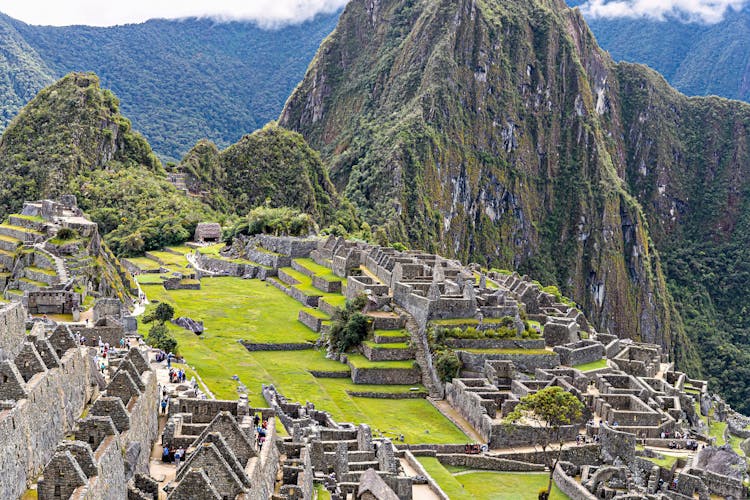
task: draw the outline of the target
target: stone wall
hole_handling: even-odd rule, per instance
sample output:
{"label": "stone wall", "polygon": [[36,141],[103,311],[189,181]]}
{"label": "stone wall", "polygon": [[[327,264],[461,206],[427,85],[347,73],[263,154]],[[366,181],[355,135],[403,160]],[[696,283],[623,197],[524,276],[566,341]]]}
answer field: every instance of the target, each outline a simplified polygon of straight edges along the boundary
{"label": "stone wall", "polygon": [[545,341],[542,339],[533,340],[525,339],[458,339],[448,338],[445,342],[446,345],[454,349],[545,349]]}
{"label": "stone wall", "polygon": [[574,366],[598,361],[602,359],[605,353],[605,348],[602,343],[589,340],[583,340],[578,342],[561,346],[554,347],[554,351],[560,355],[560,361],[562,365]]}
{"label": "stone wall", "polygon": [[486,361],[501,360],[505,360],[512,361],[518,370],[526,372],[534,372],[537,368],[545,369],[554,368],[560,365],[560,358],[557,353],[543,354],[512,354],[490,353],[473,353],[466,351],[458,350],[457,354],[462,363],[465,370],[482,373]]}
{"label": "stone wall", "polygon": [[[503,448],[511,446],[528,445],[529,443],[558,442],[560,438],[554,435],[551,429],[541,427],[517,425],[510,427],[502,423],[493,423],[490,443],[489,448]],[[559,432],[563,441],[574,441],[578,433],[578,426],[574,425],[560,427]]]}
{"label": "stone wall", "polygon": [[560,490],[572,500],[596,500],[597,497],[592,494],[572,477],[567,475],[559,464],[558,464],[553,473],[553,480]]}
{"label": "stone wall", "polygon": [[245,254],[247,259],[253,262],[255,262],[264,266],[275,268],[277,269],[281,267],[290,267],[292,259],[288,256],[282,255],[274,252],[266,251],[248,246],[245,250]]}
{"label": "stone wall", "polygon": [[60,440],[73,429],[74,424],[93,395],[91,366],[84,349],[69,349],[60,360],[60,366],[32,378],[26,386],[28,397],[16,402],[15,407],[0,412],[0,478],[0,498],[18,499],[33,478],[38,476],[52,456]]}
{"label": "stone wall", "polygon": [[602,457],[606,463],[612,463],[619,457],[625,464],[631,464],[635,456],[636,436],[632,434],[615,430],[608,425],[602,424],[599,429],[600,442],[602,449]]}
{"label": "stone wall", "polygon": [[304,239],[289,237],[277,237],[269,235],[259,235],[253,238],[259,245],[268,250],[276,253],[288,256],[292,258],[304,258],[309,257],[312,251],[316,249],[320,240],[316,238]]}
{"label": "stone wall", "polygon": [[160,399],[156,374],[151,371],[146,371],[141,378],[145,387],[140,396],[127,407],[130,417],[130,429],[122,434],[123,443],[127,447],[133,443],[137,443],[139,447],[139,452],[134,472],[148,474],[151,447],[158,437],[158,415]]}
{"label": "stone wall", "polygon": [[437,457],[441,464],[445,465],[465,467],[472,469],[513,472],[543,472],[546,467],[542,464],[538,464],[482,455],[454,454],[439,454]]}
{"label": "stone wall", "polygon": [[21,348],[22,342],[25,337],[25,327],[26,313],[21,303],[16,302],[0,306],[0,361],[5,357],[12,360],[17,355]]}
{"label": "stone wall", "polygon": [[408,385],[419,384],[421,379],[421,374],[418,368],[407,369],[367,368],[357,368],[350,365],[352,381],[356,384],[389,385]]}
{"label": "stone wall", "polygon": [[362,344],[362,350],[364,355],[371,361],[400,361],[414,359],[414,349],[410,348],[383,348],[373,347],[369,344]]}
{"label": "stone wall", "polygon": [[276,431],[275,427],[276,423],[275,419],[269,419],[266,434],[266,443],[260,452],[259,456],[250,467],[248,472],[248,476],[252,485],[250,497],[260,499],[273,497],[276,476],[278,471],[280,451],[276,443]]}

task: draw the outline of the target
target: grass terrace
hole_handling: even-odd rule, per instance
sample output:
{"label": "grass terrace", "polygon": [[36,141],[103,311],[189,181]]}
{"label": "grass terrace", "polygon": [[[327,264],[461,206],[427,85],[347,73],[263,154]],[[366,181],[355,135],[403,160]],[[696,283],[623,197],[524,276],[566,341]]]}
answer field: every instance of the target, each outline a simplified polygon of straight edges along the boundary
{"label": "grass terrace", "polygon": [[146,257],[129,257],[124,259],[138,267],[142,272],[154,271],[158,271],[162,266],[157,262],[153,260]]}
{"label": "grass terrace", "polygon": [[40,216],[35,216],[19,214],[12,214],[13,219],[14,218],[26,220],[32,222],[42,223],[46,221]]}
{"label": "grass terrace", "polygon": [[346,281],[342,278],[335,275],[331,269],[318,264],[313,260],[309,258],[300,258],[298,259],[294,259],[294,262],[311,272],[315,275],[327,281]]}
{"label": "grass terrace", "polygon": [[48,287],[50,283],[35,280],[25,277],[23,277],[18,280],[22,282],[41,288]]}
{"label": "grass terrace", "polygon": [[[234,374],[248,387],[251,404],[264,405],[260,392],[262,384],[273,384],[292,401],[313,401],[318,408],[330,411],[338,421],[370,424],[374,434],[395,438],[403,433],[407,443],[467,443],[469,438],[441,414],[426,399],[407,399],[389,400],[351,396],[349,392],[408,393],[412,386],[355,385],[349,378],[316,378],[309,371],[348,373],[349,366],[326,358],[323,350],[249,352],[237,340],[242,339],[258,343],[295,343],[318,339],[317,335],[296,320],[302,305],[276,288],[261,281],[227,277],[203,280],[201,291],[185,290],[167,291],[160,287],[147,287],[145,291],[150,300],[168,301],[176,308],[176,314],[204,321],[206,332],[199,336],[171,324],[167,325],[179,343],[179,352],[198,373],[218,399],[236,399],[238,383],[231,378]],[[148,324],[138,326],[144,335],[149,328]],[[388,368],[397,366],[403,362],[388,362]],[[411,368],[413,361],[403,363],[406,368]]]}
{"label": "grass terrace", "polygon": [[582,372],[586,372],[591,371],[602,369],[608,367],[607,361],[606,359],[602,359],[597,361],[578,365],[572,367]]}
{"label": "grass terrace", "polygon": [[[541,489],[546,489],[549,476],[545,473],[518,473],[483,471],[479,471],[458,467],[445,468],[435,457],[418,457],[418,460],[448,496],[452,500],[467,500],[479,498],[491,500],[536,500]],[[550,499],[555,500],[567,499],[568,497],[553,483]]]}
{"label": "grass terrace", "polygon": [[162,275],[153,273],[147,274],[142,274],[135,277],[136,281],[141,285],[159,285],[163,284],[164,278]]}
{"label": "grass terrace", "polygon": [[374,349],[407,349],[410,347],[408,343],[402,342],[404,343],[397,343],[379,344],[372,341],[365,341],[362,343]]}
{"label": "grass terrace", "polygon": [[1,240],[12,243],[18,245],[22,243],[19,239],[9,236],[0,234],[0,240]]}
{"label": "grass terrace", "polygon": [[52,277],[58,276],[57,275],[57,273],[53,270],[41,268],[33,266],[29,266],[25,268],[25,269]]}
{"label": "grass terrace", "polygon": [[43,236],[43,233],[32,229],[21,226],[16,226],[8,223],[0,224],[0,228],[24,232],[36,236]]}
{"label": "grass terrace", "polygon": [[152,255],[163,262],[166,266],[182,268],[189,268],[189,263],[185,255],[176,255],[172,253],[164,251],[150,251],[149,254]]}
{"label": "grass terrace", "polygon": [[675,455],[666,454],[659,452],[664,458],[653,458],[645,457],[650,461],[655,464],[666,469],[670,469],[672,466],[680,457]]}
{"label": "grass terrace", "polygon": [[348,360],[351,365],[356,368],[367,369],[410,369],[414,368],[414,360],[396,361],[371,361],[361,355],[353,354],[348,356]]}

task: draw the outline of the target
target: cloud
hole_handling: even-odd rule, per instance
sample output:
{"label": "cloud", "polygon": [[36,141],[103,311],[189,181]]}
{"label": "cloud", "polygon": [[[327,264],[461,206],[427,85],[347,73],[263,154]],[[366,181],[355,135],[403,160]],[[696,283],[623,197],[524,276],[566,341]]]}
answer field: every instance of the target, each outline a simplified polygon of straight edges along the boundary
{"label": "cloud", "polygon": [[147,0],[133,0],[109,2],[98,0],[0,0],[0,11],[10,16],[30,24],[63,26],[77,24],[96,26],[109,26],[121,24],[138,23],[155,18],[176,19],[190,17],[207,17],[223,20],[236,20],[251,21],[265,27],[270,27],[303,22],[312,18],[319,13],[331,13],[344,6],[348,0]]}
{"label": "cloud", "polygon": [[584,15],[589,18],[649,18],[658,20],[677,19],[687,22],[714,24],[722,21],[729,10],[739,11],[748,4],[750,0],[589,0],[580,7]]}

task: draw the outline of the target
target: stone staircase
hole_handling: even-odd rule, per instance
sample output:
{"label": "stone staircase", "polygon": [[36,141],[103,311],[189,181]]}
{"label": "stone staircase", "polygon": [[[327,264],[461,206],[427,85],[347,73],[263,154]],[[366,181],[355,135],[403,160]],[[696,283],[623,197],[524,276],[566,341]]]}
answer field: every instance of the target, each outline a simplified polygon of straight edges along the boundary
{"label": "stone staircase", "polygon": [[67,283],[69,279],[69,275],[63,259],[53,254],[45,249],[43,243],[37,243],[34,245],[35,251],[39,252],[43,254],[51,260],[54,264],[55,270],[57,274],[58,279],[60,283]]}

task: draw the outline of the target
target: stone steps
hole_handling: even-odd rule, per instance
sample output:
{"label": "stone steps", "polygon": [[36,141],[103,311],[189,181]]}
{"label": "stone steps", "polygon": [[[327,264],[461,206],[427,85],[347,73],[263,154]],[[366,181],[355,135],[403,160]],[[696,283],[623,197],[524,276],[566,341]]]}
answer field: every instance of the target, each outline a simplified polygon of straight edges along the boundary
{"label": "stone steps", "polygon": [[44,248],[43,244],[39,243],[35,245],[35,250],[51,260],[54,265],[54,269],[56,273],[59,283],[67,283],[69,278],[69,274],[64,260],[48,251]]}

